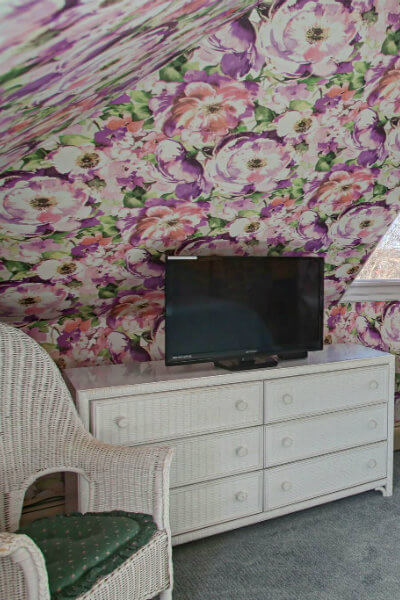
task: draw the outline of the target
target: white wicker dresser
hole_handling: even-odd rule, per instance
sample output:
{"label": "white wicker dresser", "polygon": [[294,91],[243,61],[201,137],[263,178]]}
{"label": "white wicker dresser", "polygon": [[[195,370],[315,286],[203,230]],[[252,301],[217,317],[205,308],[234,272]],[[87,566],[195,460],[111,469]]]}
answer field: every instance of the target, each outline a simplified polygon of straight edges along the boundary
{"label": "white wicker dresser", "polygon": [[[176,450],[171,475],[171,524],[174,544],[181,543],[295,511],[375,488],[387,496],[392,494],[394,359],[392,355],[355,345],[326,346],[323,351],[313,352],[305,359],[281,362],[277,367],[228,373],[209,364],[167,367],[161,362],[66,369],[65,376],[85,425],[98,439],[115,444],[160,444],[173,446]],[[85,510],[87,492],[84,482],[80,482],[78,494],[80,510]]]}

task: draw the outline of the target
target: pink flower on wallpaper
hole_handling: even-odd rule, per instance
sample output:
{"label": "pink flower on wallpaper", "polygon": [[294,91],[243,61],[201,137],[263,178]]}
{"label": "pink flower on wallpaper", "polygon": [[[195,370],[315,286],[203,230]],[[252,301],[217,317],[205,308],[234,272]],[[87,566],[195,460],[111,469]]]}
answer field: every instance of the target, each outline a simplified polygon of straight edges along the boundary
{"label": "pink flower on wallpaper", "polygon": [[69,307],[71,303],[70,294],[66,289],[45,283],[31,282],[9,284],[0,292],[0,315],[20,317],[31,316],[38,318],[47,318],[52,316],[61,314],[63,310]]}
{"label": "pink flower on wallpaper", "polygon": [[231,239],[229,235],[225,234],[220,237],[200,236],[186,241],[180,246],[176,252],[179,255],[196,255],[203,256],[218,255],[225,256],[242,255],[245,253],[242,246],[237,242]]}
{"label": "pink flower on wallpaper", "polygon": [[400,113],[400,96],[399,92],[400,86],[400,58],[395,58],[380,79],[368,98],[368,102],[370,106],[378,105],[381,113],[389,118],[396,114]]}
{"label": "pink flower on wallpaper", "polygon": [[308,72],[321,76],[329,76],[336,72],[340,63],[349,60],[354,52],[354,44],[357,33],[356,18],[342,3],[332,0],[312,1],[290,0],[279,7],[273,15],[271,20],[263,22],[260,28],[258,37],[260,50],[270,65],[281,74],[289,76],[300,76]]}
{"label": "pink flower on wallpaper", "polygon": [[34,266],[33,270],[41,279],[53,282],[67,283],[69,281],[77,278],[79,279],[83,277],[83,269],[81,264],[77,261],[75,261],[70,258],[65,258],[63,259],[51,259],[40,262]]}
{"label": "pink flower on wallpaper", "polygon": [[324,214],[330,215],[340,213],[368,192],[372,190],[376,180],[376,173],[372,170],[342,165],[337,167],[325,177],[325,178],[320,184],[311,182],[310,190],[306,195],[307,203],[310,208],[323,210]]}
{"label": "pink flower on wallpaper", "polygon": [[266,224],[257,215],[252,217],[241,217],[232,222],[228,227],[228,231],[230,236],[242,241],[254,239],[263,239],[266,229]]}
{"label": "pink flower on wallpaper", "polygon": [[386,148],[389,153],[394,159],[398,165],[400,162],[400,122],[393,127],[387,132]]}
{"label": "pink flower on wallpaper", "polygon": [[124,237],[129,239],[133,246],[142,245],[161,251],[179,246],[185,239],[206,225],[206,218],[208,203],[193,203],[181,201],[154,198],[146,201],[145,206],[134,216],[129,215],[124,219],[117,221],[117,225],[123,232]]}
{"label": "pink flower on wallpaper", "polygon": [[2,200],[0,207],[0,229],[15,235],[35,235],[57,231],[75,231],[84,225],[84,221],[92,216],[93,208],[93,199],[90,195],[90,190],[54,177],[46,177],[34,176],[25,179],[14,177],[6,180],[0,189]]}
{"label": "pink flower on wallpaper", "polygon": [[301,111],[288,111],[275,119],[276,129],[278,136],[284,138],[287,142],[295,144],[313,137],[318,129],[318,121],[311,109],[300,112]]}
{"label": "pink flower on wallpaper", "polygon": [[59,173],[67,173],[71,180],[78,178],[85,180],[89,180],[93,178],[97,169],[101,169],[107,161],[107,157],[93,145],[84,147],[68,146],[61,146],[47,156],[47,159],[52,163]]}
{"label": "pink flower on wallpaper", "polygon": [[254,192],[268,192],[277,187],[277,183],[288,178],[290,174],[289,164],[291,160],[289,149],[273,139],[268,138],[262,135],[249,133],[235,135],[224,139],[216,148],[214,155],[205,168],[206,177],[217,189],[221,189],[225,194],[240,195],[250,194]]}
{"label": "pink flower on wallpaper", "polygon": [[360,244],[368,244],[375,243],[378,238],[382,235],[393,220],[393,215],[389,209],[381,204],[375,204],[361,203],[346,210],[332,225],[329,232],[330,237],[338,244],[345,246],[354,246]]}
{"label": "pink flower on wallpaper", "polygon": [[210,144],[214,143],[216,139],[226,134],[237,126],[241,120],[253,115],[253,99],[257,88],[256,84],[249,82],[237,82],[229,78],[218,75],[207,75],[202,72],[191,71],[185,74],[185,82],[177,85],[173,95],[164,95],[152,99],[149,105],[155,116],[155,121],[160,124],[165,135],[172,137],[179,133],[183,142]]}
{"label": "pink flower on wallpaper", "polygon": [[384,311],[381,332],[382,339],[385,343],[390,351],[395,352],[400,352],[400,302],[391,302],[386,307]]}
{"label": "pink flower on wallpaper", "polygon": [[120,331],[131,337],[134,335],[139,335],[146,331],[150,330],[154,322],[164,311],[164,294],[162,291],[150,290],[133,293],[125,292],[119,297],[109,312],[107,318],[107,324],[114,330]]}

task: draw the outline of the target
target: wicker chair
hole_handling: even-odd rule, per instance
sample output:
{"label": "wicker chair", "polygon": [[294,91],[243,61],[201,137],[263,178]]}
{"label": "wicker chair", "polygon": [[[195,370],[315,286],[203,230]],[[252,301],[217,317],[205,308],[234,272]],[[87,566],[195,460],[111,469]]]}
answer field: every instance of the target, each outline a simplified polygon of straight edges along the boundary
{"label": "wicker chair", "polygon": [[149,542],[108,575],[99,579],[88,592],[78,596],[79,600],[146,600],[159,594],[162,600],[171,600],[172,578],[171,545],[169,522],[168,489],[171,449],[159,447],[133,447],[113,446],[97,441],[84,428],[78,416],[67,388],[55,364],[46,352],[26,334],[0,322],[0,600],[48,600],[50,596],[47,573],[43,555],[32,539],[25,535],[13,533],[18,527],[25,492],[38,476],[61,471],[75,472],[86,478],[90,487],[88,511],[97,512],[117,510],[151,514],[158,529]]}

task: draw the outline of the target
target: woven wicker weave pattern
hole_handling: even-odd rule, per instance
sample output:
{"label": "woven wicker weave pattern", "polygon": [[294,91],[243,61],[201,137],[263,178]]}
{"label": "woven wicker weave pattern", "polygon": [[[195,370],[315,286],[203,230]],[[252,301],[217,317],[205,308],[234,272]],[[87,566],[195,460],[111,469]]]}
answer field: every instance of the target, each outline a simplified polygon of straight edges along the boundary
{"label": "woven wicker weave pattern", "polygon": [[[109,576],[99,581],[89,592],[79,598],[103,600],[146,600],[162,592],[163,600],[171,598],[172,572],[169,515],[169,473],[172,451],[164,447],[134,447],[112,446],[98,441],[86,431],[78,416],[69,392],[55,364],[46,352],[26,334],[9,326],[0,324],[0,531],[13,533],[18,527],[25,491],[38,477],[52,472],[71,471],[84,475],[89,484],[89,511],[99,512],[117,509],[152,514],[159,530],[149,543]],[[0,598],[10,600],[48,600],[47,576],[41,552],[29,538],[11,533],[0,533]],[[37,585],[27,585],[27,581],[37,578]]]}

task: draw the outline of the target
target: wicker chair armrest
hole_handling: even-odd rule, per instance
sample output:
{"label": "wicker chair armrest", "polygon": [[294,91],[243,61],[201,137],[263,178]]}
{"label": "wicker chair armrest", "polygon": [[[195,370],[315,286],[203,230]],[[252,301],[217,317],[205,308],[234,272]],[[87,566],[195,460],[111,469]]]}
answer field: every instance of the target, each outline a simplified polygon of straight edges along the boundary
{"label": "wicker chair armrest", "polygon": [[8,533],[0,533],[0,590],[5,593],[7,600],[50,600],[47,571],[44,558],[42,553],[36,544],[27,535]]}
{"label": "wicker chair armrest", "polygon": [[85,455],[84,471],[88,474],[89,486],[89,498],[88,509],[97,512],[102,511],[121,510],[151,514],[159,529],[169,530],[169,473],[173,452],[171,448],[156,446],[140,446],[136,447],[120,446],[112,446],[93,439]]}

